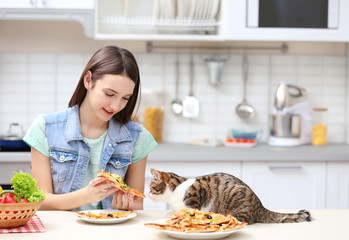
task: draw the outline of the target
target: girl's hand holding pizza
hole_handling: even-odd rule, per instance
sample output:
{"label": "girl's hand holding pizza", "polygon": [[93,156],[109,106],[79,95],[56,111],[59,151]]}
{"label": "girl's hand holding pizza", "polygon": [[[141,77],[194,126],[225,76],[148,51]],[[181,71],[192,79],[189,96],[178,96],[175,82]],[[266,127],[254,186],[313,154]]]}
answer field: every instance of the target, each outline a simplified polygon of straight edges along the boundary
{"label": "girl's hand holding pizza", "polygon": [[114,187],[113,183],[105,181],[105,178],[101,177],[99,177],[90,181],[88,186],[86,187],[87,193],[87,201],[91,203],[98,202],[102,200],[117,191],[118,189]]}
{"label": "girl's hand holding pizza", "polygon": [[112,202],[112,207],[121,210],[126,210],[133,209],[135,208],[135,204],[134,200],[135,196],[131,194],[119,190],[115,192]]}

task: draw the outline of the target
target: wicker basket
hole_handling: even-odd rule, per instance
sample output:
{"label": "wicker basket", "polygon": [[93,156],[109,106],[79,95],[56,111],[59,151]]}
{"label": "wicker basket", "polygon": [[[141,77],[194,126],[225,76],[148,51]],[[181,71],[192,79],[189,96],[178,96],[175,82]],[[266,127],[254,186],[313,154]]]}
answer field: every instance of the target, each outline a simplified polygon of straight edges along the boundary
{"label": "wicker basket", "polygon": [[34,215],[39,208],[43,200],[42,200],[38,202],[28,203],[18,203],[10,204],[6,203],[4,204],[0,204],[0,228],[12,228],[21,226],[26,224]]}

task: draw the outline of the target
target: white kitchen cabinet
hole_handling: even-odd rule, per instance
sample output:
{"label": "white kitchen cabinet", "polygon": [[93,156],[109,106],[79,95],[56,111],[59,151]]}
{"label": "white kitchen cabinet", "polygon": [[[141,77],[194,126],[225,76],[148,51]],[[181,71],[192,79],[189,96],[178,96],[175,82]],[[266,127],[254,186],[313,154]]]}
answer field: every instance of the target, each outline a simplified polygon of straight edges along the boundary
{"label": "white kitchen cabinet", "polygon": [[269,209],[304,209],[325,208],[325,197],[326,191],[325,187],[326,181],[326,162],[266,162],[242,162],[242,179],[257,195],[265,207]]}
{"label": "white kitchen cabinet", "polygon": [[214,161],[210,162],[190,161],[152,161],[148,162],[146,170],[145,191],[145,195],[147,196],[144,200],[144,209],[146,210],[155,209],[160,210],[169,209],[169,206],[165,203],[154,202],[148,197],[149,192],[149,185],[152,178],[150,171],[151,168],[161,171],[168,172],[172,172],[180,176],[186,177],[190,178],[190,177],[194,178],[198,176],[209,174],[217,172],[224,172],[229,173],[235,176],[240,178],[241,174],[240,169],[240,162]]}
{"label": "white kitchen cabinet", "polygon": [[11,0],[0,0],[0,7],[3,8],[31,8],[36,7],[36,1],[34,0],[15,0],[17,1]]}
{"label": "white kitchen cabinet", "polygon": [[46,8],[67,9],[93,9],[94,7],[94,0],[73,0],[75,1],[67,0],[58,0],[60,1],[54,0],[0,0],[0,8]]}
{"label": "white kitchen cabinet", "polygon": [[21,0],[17,1],[9,0],[0,0],[0,20],[48,20],[71,21],[76,21],[82,24],[84,28],[85,34],[92,39],[94,32],[94,0],[78,0],[74,1],[66,0],[61,1],[53,0]]}
{"label": "white kitchen cabinet", "polygon": [[326,208],[331,209],[335,209],[342,208],[349,209],[349,162],[329,162],[327,166],[327,199]]}

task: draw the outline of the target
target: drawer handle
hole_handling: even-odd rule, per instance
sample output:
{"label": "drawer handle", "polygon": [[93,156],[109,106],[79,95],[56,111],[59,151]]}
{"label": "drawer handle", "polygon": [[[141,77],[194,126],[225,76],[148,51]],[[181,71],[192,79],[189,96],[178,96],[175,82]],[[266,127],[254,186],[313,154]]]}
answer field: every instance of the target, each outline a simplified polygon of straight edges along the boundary
{"label": "drawer handle", "polygon": [[302,166],[269,166],[269,169],[273,171],[284,170],[302,170]]}

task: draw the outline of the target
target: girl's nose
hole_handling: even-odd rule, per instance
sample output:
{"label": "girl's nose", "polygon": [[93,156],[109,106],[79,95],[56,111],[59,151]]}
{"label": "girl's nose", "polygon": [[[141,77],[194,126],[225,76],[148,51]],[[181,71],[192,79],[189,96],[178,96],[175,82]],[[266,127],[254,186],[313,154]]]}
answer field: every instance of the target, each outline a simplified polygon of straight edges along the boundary
{"label": "girl's nose", "polygon": [[112,101],[110,105],[111,108],[114,112],[118,112],[120,109],[121,103],[120,99],[115,99],[117,100]]}

